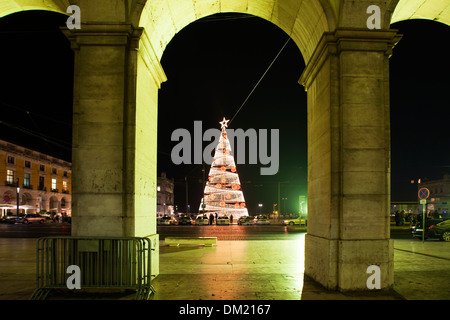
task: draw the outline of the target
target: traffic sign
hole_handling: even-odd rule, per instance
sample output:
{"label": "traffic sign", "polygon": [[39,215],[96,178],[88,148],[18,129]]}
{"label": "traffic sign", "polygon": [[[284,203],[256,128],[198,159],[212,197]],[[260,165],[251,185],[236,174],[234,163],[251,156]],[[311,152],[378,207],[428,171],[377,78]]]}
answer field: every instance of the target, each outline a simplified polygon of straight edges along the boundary
{"label": "traffic sign", "polygon": [[424,200],[422,199],[427,199],[429,197],[430,193],[430,191],[426,188],[421,188],[418,193],[419,199]]}
{"label": "traffic sign", "polygon": [[[430,191],[426,188],[421,188],[420,190],[419,188],[418,196],[420,200],[420,204],[424,205],[423,206],[423,210],[422,217],[423,221],[422,222],[422,226],[425,226],[426,207],[426,200],[429,196],[430,195]],[[424,242],[425,238],[425,228],[423,228],[422,235],[422,242]]]}

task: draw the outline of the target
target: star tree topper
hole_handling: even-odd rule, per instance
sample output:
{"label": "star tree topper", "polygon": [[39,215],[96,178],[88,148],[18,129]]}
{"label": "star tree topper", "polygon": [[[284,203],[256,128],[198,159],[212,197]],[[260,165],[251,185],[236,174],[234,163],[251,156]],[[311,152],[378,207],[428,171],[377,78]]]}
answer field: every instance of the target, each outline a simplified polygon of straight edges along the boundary
{"label": "star tree topper", "polygon": [[221,125],[221,129],[226,128],[227,128],[228,124],[228,122],[231,120],[226,120],[224,116],[223,118],[223,121],[219,122]]}

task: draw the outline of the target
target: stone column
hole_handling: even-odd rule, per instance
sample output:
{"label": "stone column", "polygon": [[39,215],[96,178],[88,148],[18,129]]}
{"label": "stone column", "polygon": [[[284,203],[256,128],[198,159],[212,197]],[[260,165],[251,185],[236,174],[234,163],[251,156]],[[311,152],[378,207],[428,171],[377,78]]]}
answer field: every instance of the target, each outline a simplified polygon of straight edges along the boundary
{"label": "stone column", "polygon": [[[83,24],[81,29],[64,30],[75,52],[73,124],[72,175],[72,236],[85,236],[150,237],[154,248],[158,248],[158,236],[156,232],[156,198],[157,176],[156,168],[157,102],[158,89],[165,76],[157,59],[152,60],[152,70],[142,65],[142,57],[151,57],[153,51],[145,47],[145,53],[139,48],[143,29],[124,24]],[[139,74],[154,75],[146,78],[147,82],[138,85]],[[157,265],[158,254],[155,254],[153,264]],[[139,64],[145,71],[138,72]],[[141,96],[151,97],[151,102]],[[158,271],[152,270],[152,274],[156,275]]]}
{"label": "stone column", "polygon": [[399,39],[396,35],[396,31],[386,30],[337,29],[334,33],[325,33],[301,77],[300,82],[307,89],[308,109],[308,230],[306,240],[305,273],[329,289],[345,291],[354,290],[368,290],[366,283],[369,276],[366,272],[370,265],[380,266],[382,288],[390,288],[393,283],[393,245],[390,239],[389,219],[390,195],[390,135],[389,104],[389,58],[392,48]]}

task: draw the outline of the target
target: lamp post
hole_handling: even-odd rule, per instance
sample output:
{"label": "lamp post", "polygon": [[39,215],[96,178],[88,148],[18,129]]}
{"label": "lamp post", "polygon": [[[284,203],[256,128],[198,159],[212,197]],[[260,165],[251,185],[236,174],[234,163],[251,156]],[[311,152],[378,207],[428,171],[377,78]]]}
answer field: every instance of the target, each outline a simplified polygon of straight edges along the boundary
{"label": "lamp post", "polygon": [[287,197],[283,197],[282,199],[283,209],[283,213],[286,214],[286,203],[285,201],[289,199]]}
{"label": "lamp post", "polygon": [[17,178],[16,196],[17,210],[17,222],[19,222],[19,197],[20,191],[19,182],[19,178]]}
{"label": "lamp post", "polygon": [[285,184],[290,183],[290,181],[286,181],[280,182],[279,180],[278,185],[278,210],[279,214],[283,213],[281,211],[281,201],[280,197],[281,193],[281,184]]}
{"label": "lamp post", "polygon": [[259,209],[259,212],[261,215],[262,211],[263,204],[259,203],[258,205]]}

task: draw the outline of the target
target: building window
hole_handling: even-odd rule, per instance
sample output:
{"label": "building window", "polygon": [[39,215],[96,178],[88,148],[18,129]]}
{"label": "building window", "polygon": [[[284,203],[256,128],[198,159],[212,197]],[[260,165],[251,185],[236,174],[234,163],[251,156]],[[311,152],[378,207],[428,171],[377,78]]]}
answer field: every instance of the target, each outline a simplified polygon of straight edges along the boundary
{"label": "building window", "polygon": [[39,176],[39,190],[44,190],[45,188],[45,181],[43,176]]}
{"label": "building window", "polygon": [[67,171],[63,171],[63,177],[68,177],[68,175]]}
{"label": "building window", "polygon": [[6,183],[9,185],[13,185],[14,183],[14,176],[15,172],[12,170],[7,170],[7,178]]}
{"label": "building window", "polygon": [[57,189],[57,184],[56,179],[52,179],[52,191],[58,190]]}
{"label": "building window", "polygon": [[25,165],[23,165],[27,168],[31,168],[31,162],[29,161],[25,161]]}
{"label": "building window", "polygon": [[24,176],[24,180],[23,187],[25,188],[29,188],[31,187],[30,180],[30,175],[29,173],[25,173]]}
{"label": "building window", "polygon": [[62,187],[62,191],[65,192],[69,191],[68,190],[67,183],[67,181],[63,181]]}
{"label": "building window", "polygon": [[65,208],[66,204],[66,202],[64,198],[62,198],[61,201],[61,208]]}
{"label": "building window", "polygon": [[57,169],[56,168],[52,168],[52,174],[57,174]]}
{"label": "building window", "polygon": [[12,156],[8,156],[7,159],[7,163],[10,164],[15,164],[15,158]]}
{"label": "building window", "polygon": [[45,171],[45,166],[44,165],[40,165],[40,171]]}

